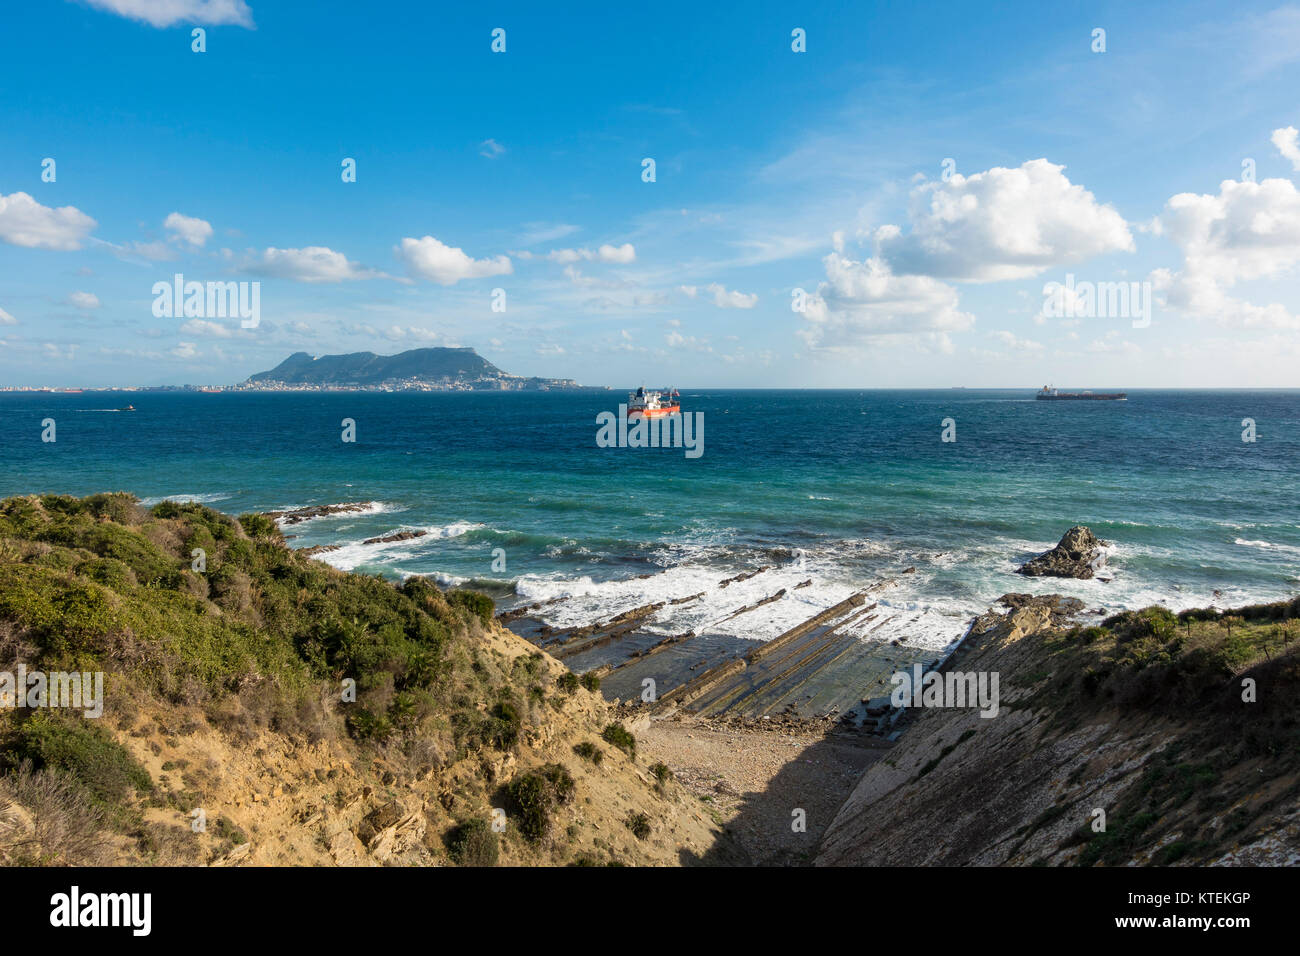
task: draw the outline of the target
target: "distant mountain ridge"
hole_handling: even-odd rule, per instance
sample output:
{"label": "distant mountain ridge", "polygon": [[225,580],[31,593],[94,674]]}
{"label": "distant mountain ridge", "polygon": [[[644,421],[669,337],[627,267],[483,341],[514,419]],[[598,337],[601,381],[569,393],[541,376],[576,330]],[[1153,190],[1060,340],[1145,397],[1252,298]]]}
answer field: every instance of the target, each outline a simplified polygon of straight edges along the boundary
{"label": "distant mountain ridge", "polygon": [[569,388],[576,387],[572,380],[562,379],[528,378],[510,375],[477,354],[473,348],[430,347],[410,350],[388,356],[367,352],[314,356],[306,352],[295,352],[273,369],[251,375],[245,386],[347,387],[408,386],[450,387],[492,389]]}

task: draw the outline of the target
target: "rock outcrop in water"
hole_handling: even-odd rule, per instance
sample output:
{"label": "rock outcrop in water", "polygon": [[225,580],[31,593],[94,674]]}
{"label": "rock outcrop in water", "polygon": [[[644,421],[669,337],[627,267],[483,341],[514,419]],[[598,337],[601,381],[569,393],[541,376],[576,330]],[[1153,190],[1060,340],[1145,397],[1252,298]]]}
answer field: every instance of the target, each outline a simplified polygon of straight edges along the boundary
{"label": "rock outcrop in water", "polygon": [[1102,548],[1109,543],[1100,540],[1086,526],[1075,526],[1068,530],[1055,547],[1034,558],[1018,569],[1018,573],[1030,576],[1044,576],[1091,579],[1102,560]]}

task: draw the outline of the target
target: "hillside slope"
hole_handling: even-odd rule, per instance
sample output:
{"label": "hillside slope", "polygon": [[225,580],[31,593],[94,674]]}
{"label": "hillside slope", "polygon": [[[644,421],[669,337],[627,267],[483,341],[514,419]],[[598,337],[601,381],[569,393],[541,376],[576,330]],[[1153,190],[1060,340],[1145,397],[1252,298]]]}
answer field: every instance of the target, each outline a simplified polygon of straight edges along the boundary
{"label": "hillside slope", "polygon": [[675,864],[716,844],[720,829],[670,777],[635,754],[635,739],[615,724],[604,701],[559,663],[491,621],[491,600],[472,592],[443,592],[424,578],[409,578],[400,588],[379,578],[347,574],[290,551],[273,522],[257,514],[234,519],[197,505],[164,502],[146,511],[131,495],[49,496],[0,501],[0,672],[105,672],[103,716],[57,707],[0,706],[0,864],[493,864]]}
{"label": "hillside slope", "polygon": [[[982,718],[974,707],[908,709],[906,731],[889,756],[871,766],[830,825],[815,860],[818,865],[1183,864],[1300,864],[1300,620],[1300,600],[1228,613],[1190,611],[1176,617],[1160,607],[1118,615],[1096,628],[1055,625],[1049,600],[1029,600],[1004,617],[994,613],[982,617],[944,671],[999,673],[1001,709],[996,717]],[[1242,701],[1247,678],[1255,683],[1256,702]],[[1094,830],[1095,810],[1105,810],[1105,831]]]}

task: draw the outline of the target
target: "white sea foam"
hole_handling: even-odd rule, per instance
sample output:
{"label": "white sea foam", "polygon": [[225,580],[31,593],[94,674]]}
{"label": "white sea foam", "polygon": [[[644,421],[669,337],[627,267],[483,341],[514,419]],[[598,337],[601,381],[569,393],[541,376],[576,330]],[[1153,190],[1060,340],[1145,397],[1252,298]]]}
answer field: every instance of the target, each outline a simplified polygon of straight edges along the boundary
{"label": "white sea foam", "polygon": [[1260,540],[1249,540],[1240,538],[1236,538],[1233,543],[1240,546],[1250,547],[1267,550],[1279,551],[1292,554],[1300,554],[1300,547],[1289,545],[1281,544]]}
{"label": "white sea foam", "polygon": [[[373,501],[364,503],[363,507],[352,510],[301,518],[294,522],[295,527],[312,522],[361,517],[382,514],[400,512],[407,509],[403,506],[386,502]],[[336,503],[332,505],[291,505],[267,510],[281,512],[292,512],[302,510],[306,508],[333,507],[346,503]],[[284,524],[285,518],[277,518],[277,523]]]}
{"label": "white sea foam", "polygon": [[171,501],[179,503],[193,503],[206,504],[229,499],[232,495],[228,493],[214,492],[210,493],[188,494],[173,494],[161,496],[144,498],[139,501],[142,506],[151,507],[164,501]]}
{"label": "white sea foam", "polygon": [[455,522],[447,525],[419,527],[404,526],[370,537],[387,537],[407,531],[424,531],[420,536],[394,541],[360,541],[348,543],[335,550],[318,554],[317,558],[341,570],[348,571],[380,559],[386,564],[414,558],[428,552],[430,543],[458,537],[485,526],[469,522]]}

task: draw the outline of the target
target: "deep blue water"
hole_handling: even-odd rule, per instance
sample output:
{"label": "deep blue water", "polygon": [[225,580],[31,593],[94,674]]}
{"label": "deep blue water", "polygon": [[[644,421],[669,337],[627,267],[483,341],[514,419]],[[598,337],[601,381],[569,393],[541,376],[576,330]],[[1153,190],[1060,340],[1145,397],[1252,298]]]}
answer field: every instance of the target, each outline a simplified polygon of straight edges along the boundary
{"label": "deep blue water", "polygon": [[[498,594],[541,598],[583,587],[595,596],[609,583],[671,568],[665,581],[776,562],[790,577],[849,585],[917,569],[900,580],[898,601],[953,614],[979,610],[1006,590],[1063,590],[1107,609],[1163,601],[1174,607],[1282,598],[1300,587],[1300,392],[1131,392],[1128,402],[1040,403],[1026,391],[686,391],[683,409],[704,414],[704,455],[689,460],[680,449],[597,448],[596,414],[616,408],[624,393],[231,394],[0,394],[0,493],[130,491],[150,503],[167,496],[194,498],[231,513],[350,501],[375,502],[371,513],[320,519],[285,529],[295,544],[345,543],[327,558],[340,566],[388,574],[431,573],[450,581],[491,579]],[[1108,582],[1046,582],[1010,574],[1016,562],[1050,545],[1075,522],[1114,542]],[[361,546],[362,539],[401,529],[426,529],[429,535],[398,544]],[[56,419],[57,442],[41,442],[41,420]],[[357,442],[339,440],[344,417],[356,419]],[[1242,442],[1243,417],[1257,422],[1257,442]],[[941,442],[942,419],[955,419],[957,441]],[[495,548],[504,548],[506,571],[492,570]],[[658,578],[635,586],[653,596]]]}

